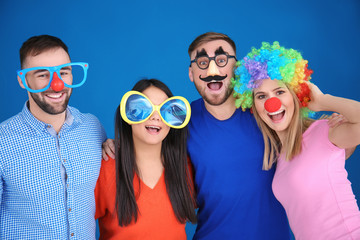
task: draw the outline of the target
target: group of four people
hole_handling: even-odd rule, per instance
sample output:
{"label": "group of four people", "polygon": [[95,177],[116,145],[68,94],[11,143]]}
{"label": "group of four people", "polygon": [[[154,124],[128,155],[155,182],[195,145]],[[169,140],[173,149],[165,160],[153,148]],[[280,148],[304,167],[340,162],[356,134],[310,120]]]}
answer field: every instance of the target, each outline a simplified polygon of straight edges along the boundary
{"label": "group of four people", "polygon": [[[18,73],[19,85],[28,91],[29,98],[21,113],[0,124],[0,239],[95,239],[95,218],[99,219],[100,239],[186,239],[185,224],[188,220],[198,225],[193,239],[290,239],[289,222],[296,239],[360,239],[360,213],[344,167],[345,159],[360,142],[360,103],[324,94],[309,81],[312,71],[307,68],[307,63],[297,51],[283,48],[277,43],[264,43],[260,49],[253,49],[245,58],[237,62],[235,43],[225,34],[209,32],[197,37],[191,44],[188,51],[190,57],[189,76],[202,98],[194,101],[190,107],[186,99],[174,96],[165,84],[155,79],[141,79],[124,97],[116,110],[115,141],[105,141],[102,160],[102,144],[106,139],[106,134],[97,118],[90,114],[83,114],[68,104],[72,89],[81,86],[86,78],[88,63],[71,62],[66,45],[58,38],[46,35],[36,36],[27,40],[20,49],[21,69]],[[330,128],[327,120],[314,121],[308,118],[310,110],[340,112],[347,120]],[[76,68],[81,77],[73,75]]]}

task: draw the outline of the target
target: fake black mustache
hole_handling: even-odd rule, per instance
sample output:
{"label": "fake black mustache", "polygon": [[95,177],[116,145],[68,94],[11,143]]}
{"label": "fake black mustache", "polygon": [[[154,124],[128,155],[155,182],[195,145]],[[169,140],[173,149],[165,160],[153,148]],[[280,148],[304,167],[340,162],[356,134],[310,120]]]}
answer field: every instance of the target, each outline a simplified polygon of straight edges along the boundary
{"label": "fake black mustache", "polygon": [[201,74],[199,77],[200,79],[206,82],[210,82],[214,80],[216,81],[220,81],[224,80],[227,76],[227,73],[225,76],[221,76],[217,75],[213,76],[209,76],[204,78],[201,77]]}

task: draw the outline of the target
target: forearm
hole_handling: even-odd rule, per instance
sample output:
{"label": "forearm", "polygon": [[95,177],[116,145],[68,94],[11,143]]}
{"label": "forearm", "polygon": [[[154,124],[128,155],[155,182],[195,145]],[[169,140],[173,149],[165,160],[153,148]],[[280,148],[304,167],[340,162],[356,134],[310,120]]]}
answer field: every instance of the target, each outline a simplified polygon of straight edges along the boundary
{"label": "forearm", "polygon": [[321,111],[330,111],[337,112],[341,114],[351,123],[360,123],[360,102],[349,99],[334,96],[327,94],[325,94],[321,99]]}

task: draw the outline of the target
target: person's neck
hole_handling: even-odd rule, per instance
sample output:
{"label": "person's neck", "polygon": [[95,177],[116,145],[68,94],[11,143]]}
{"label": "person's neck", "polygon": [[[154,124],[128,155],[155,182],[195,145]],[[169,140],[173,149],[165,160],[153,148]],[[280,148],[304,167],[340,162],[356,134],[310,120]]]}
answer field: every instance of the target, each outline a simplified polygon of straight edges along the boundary
{"label": "person's neck", "polygon": [[235,102],[235,98],[231,96],[222,104],[220,105],[211,105],[205,101],[204,100],[205,106],[206,108],[209,113],[217,119],[220,120],[226,120],[230,118],[234,113],[236,111]]}
{"label": "person's neck", "polygon": [[161,158],[161,143],[156,145],[151,145],[139,143],[134,142],[135,154],[136,161],[138,166],[139,167],[150,164],[157,164],[161,163],[162,165]]}
{"label": "person's neck", "polygon": [[38,119],[38,120],[51,125],[58,134],[65,121],[66,117],[66,111],[65,111],[62,113],[53,115],[45,112],[34,102],[30,100],[28,106],[30,111],[34,117]]}
{"label": "person's neck", "polygon": [[149,187],[153,189],[156,185],[160,178],[164,169],[161,156],[161,144],[155,145],[135,144],[134,142],[135,146],[135,154],[136,164],[139,172],[139,176],[145,184]]}

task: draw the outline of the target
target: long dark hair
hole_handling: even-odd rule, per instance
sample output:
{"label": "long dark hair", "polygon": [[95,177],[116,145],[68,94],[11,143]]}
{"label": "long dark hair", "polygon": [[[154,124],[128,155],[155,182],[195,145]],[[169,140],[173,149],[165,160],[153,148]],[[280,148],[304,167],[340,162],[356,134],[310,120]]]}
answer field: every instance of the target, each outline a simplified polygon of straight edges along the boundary
{"label": "long dark hair", "polygon": [[[186,142],[188,129],[187,127],[180,129],[175,129],[171,128],[168,134],[163,141],[161,151],[163,162],[166,187],[174,212],[179,222],[184,223],[187,221],[196,222],[195,207],[195,196],[191,182],[187,161],[187,157]],[[116,111],[115,130],[115,144],[116,166],[116,206],[119,223],[120,226],[126,226],[130,224],[132,220],[137,221],[139,210],[136,200],[138,196],[135,196],[133,181],[135,172],[139,177],[139,171],[135,160],[134,145],[132,135],[132,127],[121,118],[119,106]],[[142,92],[149,87],[153,86],[163,91],[168,97],[172,97],[173,95],[169,88],[159,80],[153,79],[144,79],[137,82],[132,90]]]}

